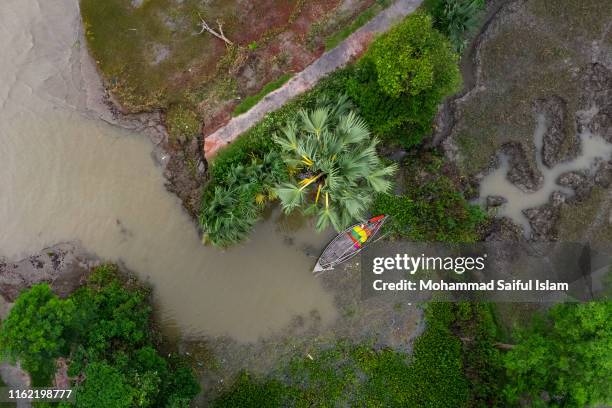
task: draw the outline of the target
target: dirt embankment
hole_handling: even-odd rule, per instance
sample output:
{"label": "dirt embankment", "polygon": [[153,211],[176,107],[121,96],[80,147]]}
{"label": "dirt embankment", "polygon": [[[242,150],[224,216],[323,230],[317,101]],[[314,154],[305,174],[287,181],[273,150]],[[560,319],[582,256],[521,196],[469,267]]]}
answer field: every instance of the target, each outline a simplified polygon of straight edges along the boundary
{"label": "dirt embankment", "polygon": [[[206,181],[207,163],[203,155],[203,135],[210,133],[231,119],[231,111],[244,97],[255,94],[267,83],[289,72],[299,72],[323,54],[325,38],[347,24],[358,14],[373,4],[374,0],[348,0],[292,2],[274,0],[245,4],[238,2],[206,2],[194,8],[193,3],[174,0],[167,3],[155,1],[135,14],[133,9],[144,5],[140,3],[108,6],[130,17],[109,23],[95,12],[97,5],[89,2],[82,4],[84,17],[87,21],[87,33],[96,61],[92,61],[83,45],[82,69],[88,73],[90,96],[87,101],[95,115],[111,124],[146,134],[155,145],[153,156],[163,168],[168,190],[178,195],[188,213],[195,219],[200,209],[201,187]],[[185,138],[169,135],[164,125],[168,118],[165,111],[177,106],[185,106],[203,122],[201,136]],[[225,34],[235,43],[228,47],[220,40],[206,33],[198,34],[194,10],[200,10],[199,15],[208,17],[212,26],[215,19],[224,24]],[[131,114],[136,111],[147,110],[152,106],[165,107],[149,113]],[[88,44],[83,32],[80,43]]]}
{"label": "dirt embankment", "polygon": [[[543,179],[535,164],[536,153],[540,155],[547,169],[580,156],[579,134],[589,131],[612,142],[612,41],[611,32],[612,10],[603,3],[596,0],[581,1],[567,0],[552,3],[542,0],[501,0],[490,5],[488,18],[462,63],[467,90],[446,104],[437,118],[438,124],[433,143],[443,144],[448,156],[458,164],[463,174],[475,183],[499,165],[498,155],[503,152],[510,160],[509,181],[527,192],[539,189]],[[546,205],[525,211],[533,229],[533,240],[561,239],[588,239],[589,235],[612,237],[612,218],[591,208],[609,208],[612,168],[612,161],[601,163],[594,169],[562,175],[557,183],[575,190],[571,197],[555,191]],[[496,221],[492,226],[491,238],[504,237],[520,240],[520,230],[508,219]],[[544,115],[547,124],[541,153],[537,151],[533,137],[537,115]],[[583,232],[571,232],[570,218],[590,216],[580,227]],[[596,192],[596,204],[590,199],[592,190]],[[494,205],[502,204],[504,200],[497,200]]]}
{"label": "dirt embankment", "polygon": [[60,296],[66,296],[79,287],[91,268],[100,263],[93,255],[86,252],[77,245],[70,243],[63,243],[44,249],[38,253],[14,262],[0,258],[0,294],[7,302],[12,303],[23,289],[28,288],[35,284],[45,282],[50,284],[54,291]]}

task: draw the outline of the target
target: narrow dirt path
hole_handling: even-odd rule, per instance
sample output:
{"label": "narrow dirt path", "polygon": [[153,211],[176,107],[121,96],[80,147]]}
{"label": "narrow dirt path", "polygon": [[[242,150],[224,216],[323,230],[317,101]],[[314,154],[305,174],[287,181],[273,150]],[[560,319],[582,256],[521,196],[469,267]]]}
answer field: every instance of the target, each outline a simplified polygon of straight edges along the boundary
{"label": "narrow dirt path", "polygon": [[263,119],[266,114],[278,109],[291,99],[313,87],[319,80],[331,72],[345,65],[358,55],[363,52],[374,35],[388,30],[391,26],[402,18],[411,13],[421,4],[422,0],[398,0],[348,37],[335,48],[325,53],[318,59],[277,90],[269,94],[247,112],[231,119],[228,123],[205,138],[204,149],[207,158],[211,157],[222,147],[230,143],[255,124]]}

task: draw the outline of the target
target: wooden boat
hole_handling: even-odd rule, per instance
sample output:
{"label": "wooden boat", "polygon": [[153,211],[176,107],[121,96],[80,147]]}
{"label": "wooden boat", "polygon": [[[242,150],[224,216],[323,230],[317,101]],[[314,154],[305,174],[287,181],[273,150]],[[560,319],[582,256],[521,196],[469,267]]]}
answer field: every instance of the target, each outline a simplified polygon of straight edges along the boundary
{"label": "wooden boat", "polygon": [[313,273],[317,274],[326,271],[332,270],[338,265],[357,255],[363,248],[372,242],[373,237],[377,234],[388,218],[386,215],[380,215],[365,222],[356,224],[348,228],[335,237],[327,246],[318,260],[314,268]]}

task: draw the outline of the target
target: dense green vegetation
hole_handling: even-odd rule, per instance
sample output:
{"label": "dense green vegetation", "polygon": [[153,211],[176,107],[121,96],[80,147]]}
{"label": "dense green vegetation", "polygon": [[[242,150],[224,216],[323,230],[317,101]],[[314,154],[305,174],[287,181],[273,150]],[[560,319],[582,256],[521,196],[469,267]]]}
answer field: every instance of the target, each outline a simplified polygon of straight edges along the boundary
{"label": "dense green vegetation", "polygon": [[286,172],[278,152],[272,150],[260,158],[253,156],[247,165],[237,164],[218,177],[214,185],[209,185],[204,194],[205,205],[200,214],[199,223],[205,232],[203,241],[219,246],[226,246],[240,242],[244,237],[248,235],[256,223],[265,204],[276,197],[275,186],[286,179]]}
{"label": "dense green vegetation", "polygon": [[154,347],[156,336],[150,326],[151,307],[148,302],[148,292],[132,280],[121,278],[114,266],[107,265],[96,268],[85,285],[65,299],[58,298],[45,283],[36,285],[21,294],[2,325],[0,332],[0,349],[4,358],[12,362],[20,361],[25,369],[30,372],[36,385],[45,386],[50,384],[51,377],[55,372],[56,358],[65,357],[69,363],[68,373],[76,389],[76,407],[99,408],[134,407],[188,407],[190,401],[200,390],[190,369],[175,357],[162,357]]}
{"label": "dense green vegetation", "polygon": [[479,23],[479,18],[485,5],[485,0],[424,0],[423,6],[428,13],[432,16],[434,23],[434,27],[447,36],[448,36],[456,51],[461,52],[465,48],[469,36],[477,27]]}
{"label": "dense green vegetation", "polygon": [[351,110],[351,105],[345,96],[341,96],[334,104],[324,99],[319,102],[316,109],[310,111],[299,110],[299,119],[288,122],[281,134],[274,135],[274,140],[280,146],[282,157],[291,175],[289,181],[279,184],[275,190],[286,213],[300,208],[307,214],[317,216],[316,230],[321,231],[332,225],[338,232],[348,227],[353,220],[364,218],[375,193],[384,193],[390,191],[391,183],[388,179],[398,169],[395,164],[387,165],[383,164],[376,151],[378,140],[370,137],[370,133],[365,122]]}
{"label": "dense green vegetation", "polygon": [[[202,206],[199,223],[204,233],[205,241],[215,245],[226,246],[242,241],[248,236],[254,225],[260,218],[265,203],[276,198],[273,188],[287,179],[288,175],[285,165],[280,155],[280,148],[274,141],[272,136],[277,133],[281,133],[286,124],[296,118],[297,112],[301,109],[314,109],[322,97],[342,94],[344,71],[338,71],[322,81],[318,87],[288,103],[278,110],[269,114],[260,122],[231,144],[219,152],[212,162],[209,169],[211,180],[204,188]],[[240,194],[240,205],[236,209],[229,200],[223,200],[227,205],[211,207],[215,197],[230,196],[236,197]],[[235,174],[252,174],[256,177],[237,177]]]}
{"label": "dense green vegetation", "polygon": [[[272,140],[273,134],[282,134],[287,124],[299,121],[299,112],[318,109],[317,102],[324,98],[336,101],[340,95],[347,94],[356,113],[362,116],[368,129],[375,137],[409,146],[419,143],[425,135],[431,132],[431,123],[438,105],[443,97],[457,89],[460,83],[456,56],[443,36],[433,29],[429,16],[419,13],[408,17],[396,27],[373,43],[371,50],[356,64],[335,72],[318,84],[315,88],[287,104],[281,109],[266,116],[264,120],[249,130],[236,141],[218,153],[210,166],[211,180],[204,190],[203,205],[200,218],[200,225],[208,242],[218,245],[229,245],[246,238],[261,214],[262,204],[276,196],[269,194],[271,187],[288,178],[295,178],[300,174],[276,173],[279,167],[273,164],[273,155],[266,167],[274,170],[274,174],[255,173],[258,181],[247,181],[232,175],[236,168],[253,166],[263,162],[265,156],[281,150]],[[366,189],[359,193],[363,201],[360,210],[352,212],[352,217],[362,215],[373,195]],[[385,68],[390,59],[400,58],[409,74]],[[347,224],[347,216],[337,226]]]}
{"label": "dense green vegetation", "polygon": [[380,194],[376,196],[372,212],[376,214],[386,214],[392,217],[384,227],[396,235],[413,241],[436,242],[476,242],[479,238],[479,228],[486,219],[486,214],[478,206],[468,203],[453,178],[451,170],[445,164],[443,155],[435,151],[414,151],[405,157],[402,164],[403,174],[399,186],[404,192],[400,195]]}
{"label": "dense green vegetation", "polygon": [[578,304],[560,304],[553,307],[548,313],[537,317],[532,324],[516,333],[517,345],[505,356],[504,360],[510,380],[505,388],[505,395],[511,403],[516,403],[522,398],[529,398],[530,405],[535,407],[550,406],[568,407],[609,406],[612,402],[612,385],[609,380],[612,376],[612,326],[610,322],[612,315],[612,301]]}
{"label": "dense green vegetation", "polygon": [[[494,347],[495,325],[488,305],[433,303],[427,307],[426,313],[428,326],[424,333],[415,341],[413,355],[388,349],[374,349],[370,346],[340,342],[333,347],[313,354],[313,359],[298,357],[270,378],[258,379],[246,373],[241,374],[231,389],[214,401],[213,406],[218,407],[344,406],[393,407],[445,407],[480,406],[485,402],[495,402],[501,376],[499,355]],[[466,359],[464,355],[468,347],[472,358]],[[472,339],[469,343],[461,342],[463,336]],[[489,371],[479,371],[482,365],[489,367]]]}
{"label": "dense green vegetation", "polygon": [[266,84],[257,94],[247,97],[240,102],[234,109],[232,113],[233,116],[237,116],[248,111],[268,94],[279,88],[287,82],[293,75],[292,73],[286,73],[277,79]]}
{"label": "dense green vegetation", "polygon": [[69,345],[66,339],[70,334],[70,323],[74,318],[77,308],[72,300],[63,301],[55,296],[47,285],[37,285],[19,297],[6,320],[2,324],[2,329],[0,333],[0,348],[2,352],[2,357],[12,362],[20,361],[23,368],[30,373],[34,384],[41,385],[47,383],[55,371],[55,359],[68,353]]}
{"label": "dense green vegetation", "polygon": [[433,28],[431,18],[424,13],[417,13],[408,17],[402,22],[373,42],[369,50],[356,65],[353,73],[346,83],[347,91],[374,132],[387,140],[398,142],[406,148],[420,143],[423,137],[431,132],[432,121],[439,104],[444,97],[455,92],[459,89],[461,81],[457,62],[458,58],[445,37]]}

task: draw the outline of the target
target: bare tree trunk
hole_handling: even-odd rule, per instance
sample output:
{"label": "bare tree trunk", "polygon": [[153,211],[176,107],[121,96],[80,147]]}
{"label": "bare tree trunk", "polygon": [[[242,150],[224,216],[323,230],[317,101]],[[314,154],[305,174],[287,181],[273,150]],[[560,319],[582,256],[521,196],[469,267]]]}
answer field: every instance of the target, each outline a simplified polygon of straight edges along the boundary
{"label": "bare tree trunk", "polygon": [[209,26],[199,12],[198,14],[200,21],[201,31],[195,35],[199,35],[206,31],[216,37],[222,40],[229,45],[233,45],[233,42],[228,39],[223,33],[222,24],[219,19],[218,21],[217,19],[218,31],[216,31]]}

